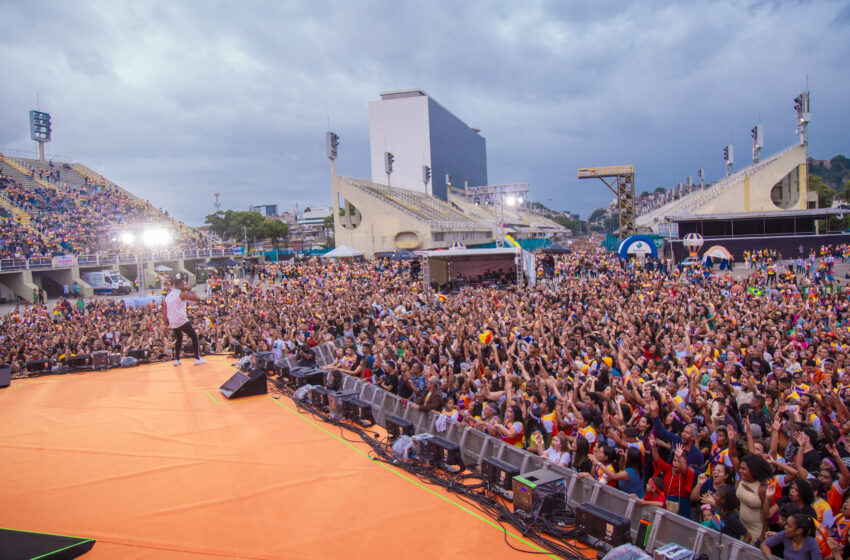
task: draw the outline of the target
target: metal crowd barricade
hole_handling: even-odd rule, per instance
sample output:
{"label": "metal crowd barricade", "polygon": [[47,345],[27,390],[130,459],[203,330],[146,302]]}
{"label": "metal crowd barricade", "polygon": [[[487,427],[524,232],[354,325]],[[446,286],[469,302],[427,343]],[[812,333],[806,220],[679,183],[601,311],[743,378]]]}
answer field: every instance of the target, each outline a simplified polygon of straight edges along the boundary
{"label": "metal crowd barricade", "polygon": [[[647,542],[647,550],[653,550],[658,545],[673,541],[698,553],[708,553],[710,558],[722,558],[732,560],[760,560],[763,556],[759,549],[706,528],[690,520],[660,508],[639,506],[637,502],[621,491],[588,477],[580,478],[573,469],[555,465],[532,453],[516,447],[449,418],[446,431],[439,433],[435,431],[437,413],[424,414],[404,406],[401,398],[363,380],[343,373],[342,389],[357,391],[360,398],[371,404],[376,423],[385,427],[387,416],[399,416],[413,423],[416,433],[428,432],[458,444],[465,464],[469,466],[479,465],[484,458],[494,457],[520,468],[520,473],[543,469],[559,473],[567,481],[569,505],[574,506],[584,503],[592,503],[631,520],[632,536],[636,535],[642,516],[647,514],[653,517],[653,524]],[[326,343],[326,349],[336,346],[342,339]]]}
{"label": "metal crowd barricade", "polygon": [[27,262],[27,268],[32,270],[35,269],[46,269],[53,268],[53,261],[51,257],[31,257]]}
{"label": "metal crowd barricade", "polygon": [[96,265],[100,262],[97,255],[79,255],[76,257],[77,265],[80,266]]}
{"label": "metal crowd barricade", "polygon": [[22,270],[26,270],[27,266],[27,260],[22,258],[8,258],[0,260],[0,270],[7,271]]}

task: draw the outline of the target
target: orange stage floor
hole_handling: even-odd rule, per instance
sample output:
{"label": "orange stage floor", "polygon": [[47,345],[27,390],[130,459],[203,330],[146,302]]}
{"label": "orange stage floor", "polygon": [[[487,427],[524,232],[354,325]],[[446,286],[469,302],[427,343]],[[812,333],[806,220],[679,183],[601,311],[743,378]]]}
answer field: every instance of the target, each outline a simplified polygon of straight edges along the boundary
{"label": "orange stage floor", "polygon": [[[366,444],[345,442],[338,429],[298,413],[290,399],[261,396],[227,401],[217,389],[233,372],[229,359],[213,356],[205,366],[161,364],[102,372],[17,380],[0,394],[0,527],[96,538],[97,543],[84,559],[243,558],[247,559],[368,558],[529,558],[507,546],[500,526],[469,508],[446,490],[424,485],[407,473],[368,458]],[[536,550],[518,538],[508,537],[514,547]]]}

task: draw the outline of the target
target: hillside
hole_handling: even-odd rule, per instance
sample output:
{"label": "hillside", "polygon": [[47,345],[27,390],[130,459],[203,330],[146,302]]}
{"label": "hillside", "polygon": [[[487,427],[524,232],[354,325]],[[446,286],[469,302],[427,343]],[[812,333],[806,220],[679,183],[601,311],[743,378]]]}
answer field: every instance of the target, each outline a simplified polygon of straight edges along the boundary
{"label": "hillside", "polygon": [[834,190],[839,191],[843,190],[847,181],[850,181],[850,159],[840,154],[829,160],[818,160],[811,158],[808,159],[808,173],[819,177]]}

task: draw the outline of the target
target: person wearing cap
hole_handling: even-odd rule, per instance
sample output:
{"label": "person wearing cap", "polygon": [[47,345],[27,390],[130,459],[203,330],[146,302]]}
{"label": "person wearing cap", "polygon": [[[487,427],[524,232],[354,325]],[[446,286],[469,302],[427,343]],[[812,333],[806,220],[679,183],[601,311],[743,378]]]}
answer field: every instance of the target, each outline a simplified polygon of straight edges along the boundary
{"label": "person wearing cap", "polygon": [[200,355],[199,341],[198,336],[187,316],[186,309],[186,301],[200,302],[199,297],[188,287],[182,275],[177,274],[173,283],[174,287],[168,295],[163,299],[162,314],[163,320],[167,328],[170,328],[175,336],[174,359],[174,365],[179,367],[184,333],[192,340],[196,366],[207,362]]}

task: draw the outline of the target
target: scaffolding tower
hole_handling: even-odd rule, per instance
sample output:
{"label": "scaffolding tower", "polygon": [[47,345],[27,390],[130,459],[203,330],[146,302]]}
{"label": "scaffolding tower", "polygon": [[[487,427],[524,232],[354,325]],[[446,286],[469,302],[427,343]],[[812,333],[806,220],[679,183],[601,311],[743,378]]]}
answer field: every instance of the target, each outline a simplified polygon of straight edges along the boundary
{"label": "scaffolding tower", "polygon": [[578,179],[599,178],[617,197],[619,217],[619,239],[622,240],[636,233],[635,222],[635,198],[634,173],[632,165],[613,166],[584,168],[578,169]]}

